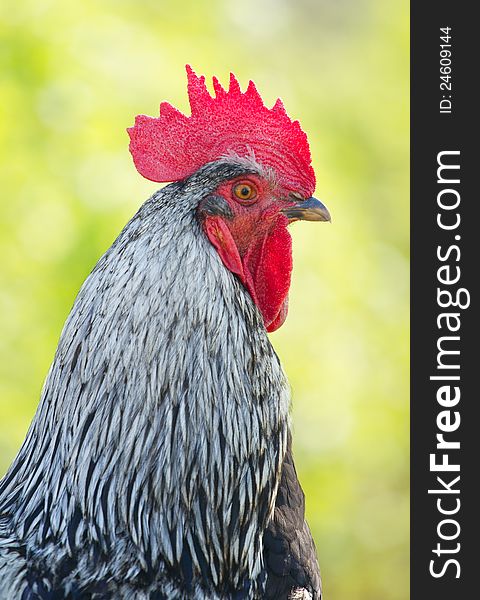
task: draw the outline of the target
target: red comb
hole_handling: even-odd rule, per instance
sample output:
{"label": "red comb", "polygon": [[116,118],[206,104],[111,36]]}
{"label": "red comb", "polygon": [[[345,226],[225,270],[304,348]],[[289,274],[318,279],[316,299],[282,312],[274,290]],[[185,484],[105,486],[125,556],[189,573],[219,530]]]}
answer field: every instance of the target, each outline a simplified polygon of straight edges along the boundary
{"label": "red comb", "polygon": [[180,180],[192,174],[203,165],[233,152],[241,157],[254,157],[256,161],[273,169],[284,184],[308,197],[314,192],[315,178],[307,138],[298,121],[292,121],[288,116],[279,98],[270,110],[264,104],[252,80],[245,92],[241,91],[237,79],[231,73],[229,89],[225,90],[214,76],[213,81],[215,97],[211,96],[206,87],[204,76],[198,77],[189,65],[186,65],[191,116],[187,117],[167,102],[161,102],[159,118],[140,115],[136,117],[134,126],[128,129],[130,137],[130,149],[136,168],[143,177],[158,182],[168,182]]}

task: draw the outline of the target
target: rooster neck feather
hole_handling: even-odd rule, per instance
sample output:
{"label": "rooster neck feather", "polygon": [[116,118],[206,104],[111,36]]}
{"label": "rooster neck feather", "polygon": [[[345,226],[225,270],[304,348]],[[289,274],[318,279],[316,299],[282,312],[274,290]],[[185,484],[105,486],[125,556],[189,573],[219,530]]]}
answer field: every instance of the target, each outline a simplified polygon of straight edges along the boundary
{"label": "rooster neck feather", "polygon": [[[200,228],[195,211],[200,200],[223,180],[246,172],[246,163],[229,158],[206,166],[186,181],[174,183],[153,195],[132,219],[83,284],[63,330],[55,358],[44,386],[41,402],[22,449],[0,487],[0,528],[39,565],[46,564],[54,577],[74,581],[79,572],[90,585],[102,570],[106,580],[132,582],[141,577],[155,585],[170,568],[180,569],[179,589],[193,590],[198,585],[214,594],[243,589],[254,598],[262,576],[262,533],[272,513],[286,443],[289,395],[280,364],[267,338],[260,313],[239,281],[225,268]],[[67,560],[72,564],[70,573],[62,575]]]}

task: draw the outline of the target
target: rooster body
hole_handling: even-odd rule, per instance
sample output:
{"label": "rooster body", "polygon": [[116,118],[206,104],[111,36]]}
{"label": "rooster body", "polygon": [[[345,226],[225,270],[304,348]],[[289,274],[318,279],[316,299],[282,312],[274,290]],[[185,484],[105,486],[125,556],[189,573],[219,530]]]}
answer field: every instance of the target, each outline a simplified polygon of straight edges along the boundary
{"label": "rooster body", "polygon": [[289,427],[289,390],[282,368],[267,336],[264,315],[237,274],[225,266],[226,260],[204,232],[206,219],[231,218],[229,206],[214,193],[244,176],[270,180],[272,175],[253,159],[231,156],[205,164],[188,177],[172,183],[153,195],[130,221],[84,283],[64,327],[54,360],[43,389],[41,401],[21,450],[0,485],[0,599],[142,600],[183,599],[215,600],[321,598],[319,573],[313,541],[304,517],[304,501],[293,463]]}

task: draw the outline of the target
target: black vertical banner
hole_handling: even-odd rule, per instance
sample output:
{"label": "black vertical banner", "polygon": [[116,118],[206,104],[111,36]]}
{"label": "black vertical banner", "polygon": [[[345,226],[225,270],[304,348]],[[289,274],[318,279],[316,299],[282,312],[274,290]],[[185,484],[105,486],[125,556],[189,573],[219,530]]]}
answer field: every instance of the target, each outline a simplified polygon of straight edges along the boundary
{"label": "black vertical banner", "polygon": [[476,383],[480,369],[478,342],[480,335],[477,296],[473,287],[480,274],[480,243],[479,192],[473,187],[480,170],[475,163],[479,154],[472,142],[479,137],[478,92],[479,29],[473,14],[475,3],[438,1],[411,2],[411,315],[411,599],[454,600],[478,596],[480,522],[478,518],[480,470],[480,421],[477,417],[480,395]]}

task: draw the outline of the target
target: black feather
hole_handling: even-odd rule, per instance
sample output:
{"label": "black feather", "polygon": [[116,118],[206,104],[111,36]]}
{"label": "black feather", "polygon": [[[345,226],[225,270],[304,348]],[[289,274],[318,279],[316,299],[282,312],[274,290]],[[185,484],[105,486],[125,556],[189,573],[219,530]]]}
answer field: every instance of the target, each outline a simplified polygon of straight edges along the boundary
{"label": "black feather", "polygon": [[292,591],[298,588],[305,588],[312,596],[313,600],[321,600],[321,581],[315,545],[307,523],[305,519],[305,503],[303,491],[299,483],[293,460],[291,448],[291,436],[289,435],[287,452],[282,467],[281,481],[277,493],[274,516],[264,534],[264,558],[267,575],[265,598],[272,600],[288,600]]}

